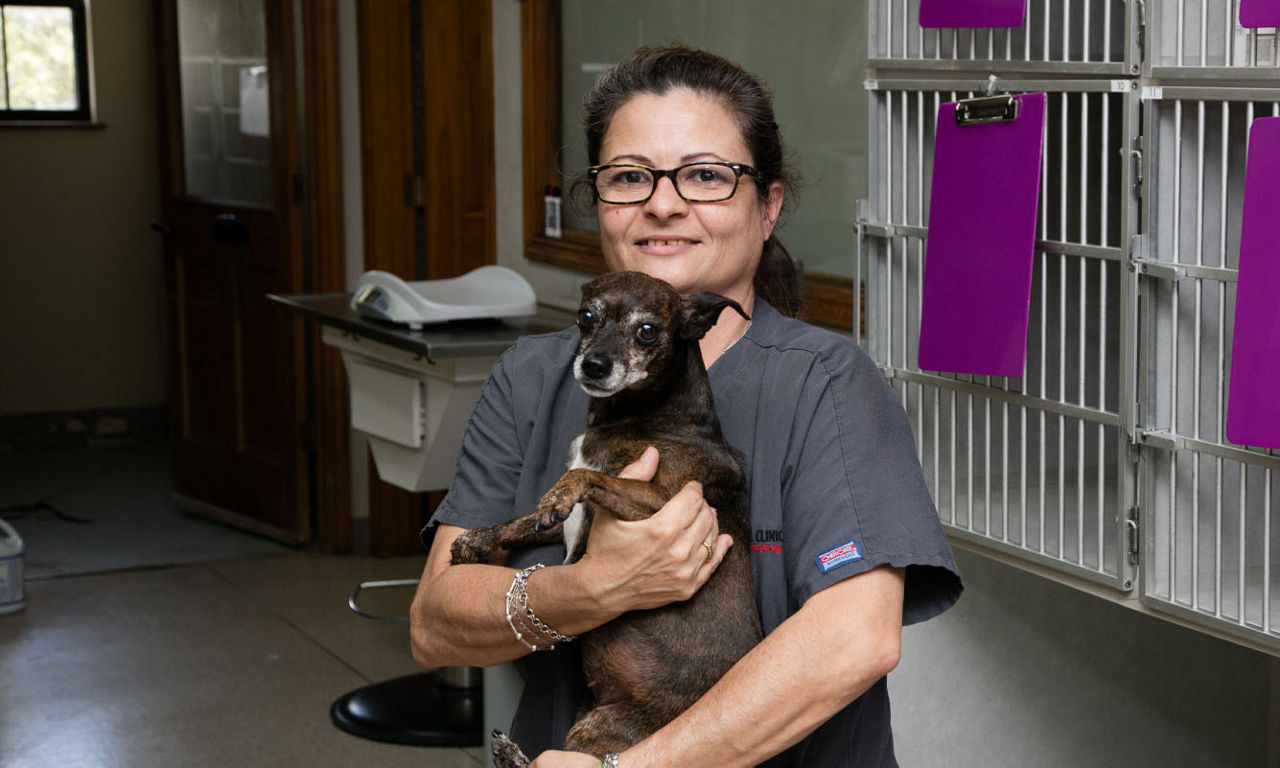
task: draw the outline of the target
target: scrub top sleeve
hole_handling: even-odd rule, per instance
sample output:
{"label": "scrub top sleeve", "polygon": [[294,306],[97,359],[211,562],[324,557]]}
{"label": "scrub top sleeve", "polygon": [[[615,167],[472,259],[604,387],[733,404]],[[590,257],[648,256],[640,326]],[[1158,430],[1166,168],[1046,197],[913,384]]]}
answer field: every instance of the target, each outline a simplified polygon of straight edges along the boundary
{"label": "scrub top sleeve", "polygon": [[513,517],[514,497],[523,461],[524,452],[516,424],[512,379],[509,368],[511,350],[496,363],[490,376],[483,386],[465,431],[452,482],[429,525],[448,524],[470,529],[502,522]]}
{"label": "scrub top sleeve", "polygon": [[904,623],[913,623],[938,614],[958,598],[961,586],[951,551],[923,477],[909,424],[899,401],[872,362],[860,350],[839,365],[825,364],[826,384],[819,395],[810,399],[813,409],[793,464],[794,474],[787,492],[787,548],[794,553],[792,598],[799,604],[830,584],[884,565],[907,569],[907,593],[904,599]]}

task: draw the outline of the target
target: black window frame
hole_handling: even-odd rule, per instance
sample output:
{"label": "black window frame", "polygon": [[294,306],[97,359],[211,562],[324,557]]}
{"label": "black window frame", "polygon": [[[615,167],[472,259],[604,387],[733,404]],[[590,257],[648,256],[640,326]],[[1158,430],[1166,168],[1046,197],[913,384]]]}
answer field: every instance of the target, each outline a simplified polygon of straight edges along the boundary
{"label": "black window frame", "polygon": [[5,78],[5,103],[0,104],[0,122],[14,123],[19,122],[50,122],[65,123],[88,122],[93,120],[90,82],[87,13],[85,0],[0,0],[0,9],[9,6],[30,6],[61,7],[69,9],[72,15],[73,44],[75,49],[76,73],[77,108],[68,110],[20,109],[11,109],[6,105],[10,91],[8,84],[7,56],[0,60],[0,76]]}

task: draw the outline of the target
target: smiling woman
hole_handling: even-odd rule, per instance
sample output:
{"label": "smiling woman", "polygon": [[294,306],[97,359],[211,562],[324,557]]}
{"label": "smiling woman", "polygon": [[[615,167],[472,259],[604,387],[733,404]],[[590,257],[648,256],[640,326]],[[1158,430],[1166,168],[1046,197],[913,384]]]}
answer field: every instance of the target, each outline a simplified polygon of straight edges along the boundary
{"label": "smiling woman", "polygon": [[83,0],[24,0],[19,3],[0,2],[0,121],[88,121],[91,117],[86,12]]}

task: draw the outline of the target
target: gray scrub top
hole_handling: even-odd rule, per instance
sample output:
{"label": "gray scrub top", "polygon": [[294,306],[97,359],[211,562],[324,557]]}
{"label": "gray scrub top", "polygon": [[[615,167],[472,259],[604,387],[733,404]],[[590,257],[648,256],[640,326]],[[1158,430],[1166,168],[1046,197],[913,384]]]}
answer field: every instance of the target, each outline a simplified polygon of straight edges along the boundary
{"label": "gray scrub top", "polygon": [[[883,565],[906,568],[903,624],[917,623],[941,613],[958,599],[962,585],[950,548],[924,481],[910,428],[899,401],[869,357],[848,338],[786,317],[758,298],[749,330],[708,371],[725,438],[746,456],[749,474],[752,540],[734,546],[749,546],[759,608],[766,635],[823,587]],[[499,360],[484,387],[464,437],[453,483],[431,522],[470,528],[497,523],[528,513],[563,471],[571,440],[583,431],[588,399],[570,374],[579,334],[573,329],[522,339]],[[767,765],[894,766],[887,688],[883,678],[854,703]],[[562,644],[554,651],[525,657],[526,682],[512,734],[531,757],[548,748],[560,748],[584,693],[576,647]],[[509,565],[563,562],[564,546],[534,548],[513,554]]]}

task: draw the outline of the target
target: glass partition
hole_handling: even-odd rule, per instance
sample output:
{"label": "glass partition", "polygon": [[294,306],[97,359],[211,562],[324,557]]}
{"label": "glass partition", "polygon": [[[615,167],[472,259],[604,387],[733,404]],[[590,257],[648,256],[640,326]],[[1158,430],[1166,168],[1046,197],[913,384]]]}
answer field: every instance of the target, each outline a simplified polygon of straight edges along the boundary
{"label": "glass partition", "polygon": [[[763,0],[562,0],[562,152],[558,159],[567,184],[584,173],[587,163],[580,113],[581,100],[599,73],[637,46],[680,42],[707,49],[731,59],[762,77],[774,91],[776,117],[793,162],[801,177],[800,196],[777,232],[794,257],[804,262],[806,270],[851,278],[855,201],[866,195],[867,97],[863,84],[865,59],[865,6],[840,0],[812,0],[800,6]],[[565,205],[565,226],[580,229],[597,230],[592,211],[581,211]]]}

